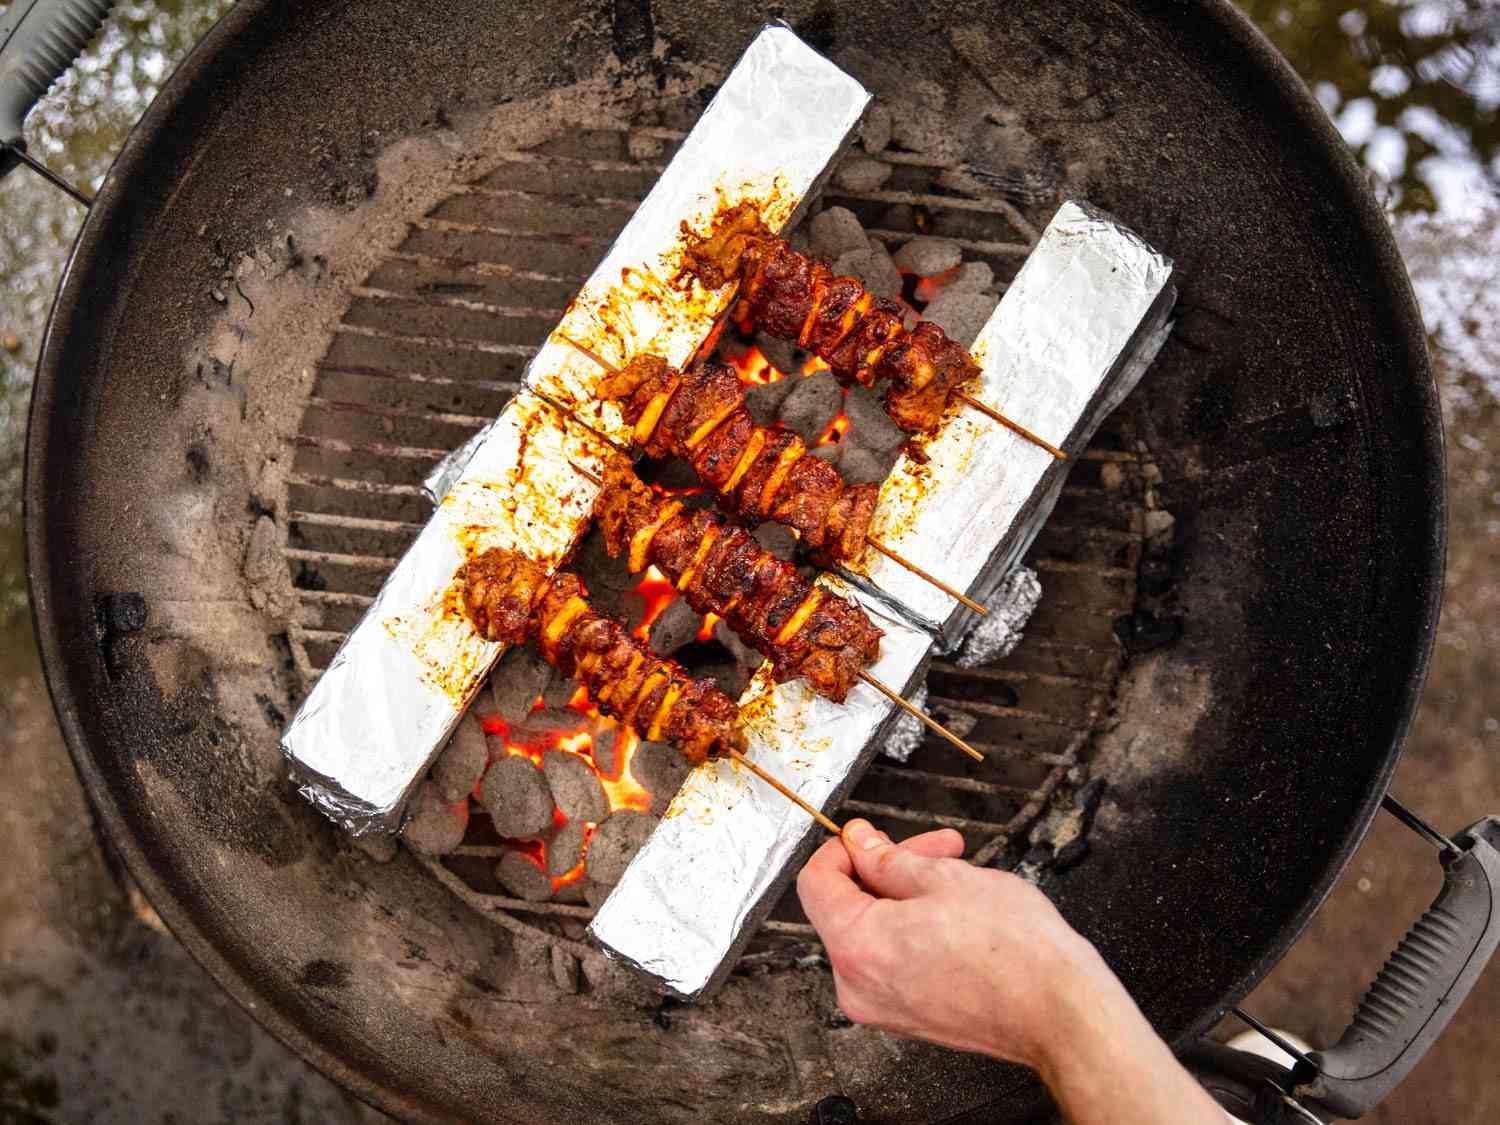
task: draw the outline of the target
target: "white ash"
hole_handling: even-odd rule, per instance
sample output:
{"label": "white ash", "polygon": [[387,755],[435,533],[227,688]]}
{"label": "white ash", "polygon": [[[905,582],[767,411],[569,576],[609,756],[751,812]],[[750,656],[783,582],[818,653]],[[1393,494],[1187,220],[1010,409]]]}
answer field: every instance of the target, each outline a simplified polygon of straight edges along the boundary
{"label": "white ash", "polygon": [[669,603],[652,624],[649,635],[649,648],[658,655],[669,656],[694,641],[702,623],[702,618],[690,606],[685,599],[679,597]]}
{"label": "white ash", "polygon": [[953,133],[949,115],[941,105],[920,104],[914,101],[904,99],[892,105],[892,140],[901,147],[936,158],[939,163],[956,163],[963,158],[962,143]]}
{"label": "white ash", "polygon": [[896,265],[902,269],[924,277],[939,275],[959,265],[961,260],[961,250],[956,244],[948,240],[926,236],[918,236],[904,244],[893,256]]}
{"label": "white ash", "polygon": [[789,395],[797,382],[797,378],[789,377],[770,383],[752,385],[746,389],[746,407],[756,425],[770,428],[775,425],[782,401]]}
{"label": "white ash", "polygon": [[890,254],[881,243],[861,249],[847,252],[834,261],[832,267],[835,274],[841,276],[851,276],[859,280],[876,297],[894,298],[899,297],[902,291],[902,280],[900,272]]}
{"label": "white ash", "polygon": [[598,776],[586,761],[577,755],[563,750],[552,750],[543,755],[543,771],[556,805],[569,820],[600,823],[610,814],[608,800]]}
{"label": "white ash", "polygon": [[844,396],[838,380],[831,372],[822,371],[812,375],[793,380],[795,386],[782,402],[780,412],[782,424],[810,444],[816,441],[828,428],[842,409]]}
{"label": "white ash", "polygon": [[590,880],[604,886],[612,886],[619,881],[628,865],[650,836],[658,823],[655,816],[630,809],[620,809],[596,828],[589,846],[588,868]]}
{"label": "white ash", "polygon": [[1176,519],[1172,513],[1162,509],[1146,511],[1143,523],[1146,537],[1153,545],[1158,546],[1169,544],[1173,536]]}
{"label": "white ash", "polygon": [[368,833],[364,835],[348,837],[355,847],[378,863],[387,863],[394,859],[398,850],[396,837],[382,833]]}
{"label": "white ash", "polygon": [[879,190],[890,177],[894,169],[890,164],[861,155],[852,155],[844,160],[835,172],[834,181],[840,187],[852,192],[865,192]]}
{"label": "white ash", "polygon": [[546,873],[553,878],[558,878],[573,870],[583,860],[586,830],[584,821],[569,819],[546,838]]}
{"label": "white ash", "polygon": [[645,162],[654,160],[662,155],[666,142],[660,137],[632,131],[627,138],[627,148],[632,160],[639,162]]}
{"label": "white ash", "polygon": [[469,808],[467,800],[452,803],[445,801],[437,786],[432,781],[425,781],[419,787],[410,804],[411,814],[402,831],[402,838],[410,847],[426,855],[439,856],[449,854],[461,844],[468,824]]}
{"label": "white ash", "polygon": [[513,755],[502,758],[489,767],[482,781],[480,799],[490,816],[496,831],[501,837],[524,838],[537,836],[552,823],[555,803],[546,779],[540,770],[527,758]]}
{"label": "white ash", "polygon": [[951,731],[960,738],[965,737],[974,729],[978,722],[978,717],[973,713],[956,706],[940,703],[934,703],[930,712]]}
{"label": "white ash", "polygon": [[431,775],[444,801],[456,803],[467,799],[485,772],[489,756],[487,737],[478,718],[471,712],[461,719],[447,745],[436,761]]}
{"label": "white ash", "polygon": [[891,420],[878,396],[868,388],[857,384],[849,388],[845,398],[844,409],[850,423],[848,433],[866,448],[882,452],[897,450],[906,441],[906,434]]}
{"label": "white ash", "polygon": [[[909,761],[912,755],[925,738],[926,726],[912,714],[904,712],[896,720],[890,734],[880,751],[884,756],[904,764]],[[928,694],[925,682],[908,698],[910,703],[919,710],[924,709]]]}
{"label": "white ash", "polygon": [[639,745],[632,759],[631,768],[634,779],[652,794],[652,812],[658,814],[665,811],[691,770],[690,764],[674,747],[666,743],[645,741]]}
{"label": "white ash", "polygon": [[999,304],[998,296],[948,286],[925,307],[923,318],[943,328],[947,335],[965,348],[970,348]]}
{"label": "white ash", "polygon": [[1025,627],[1040,600],[1042,589],[1036,572],[1028,567],[1017,567],[1001,583],[985,603],[989,613],[974,626],[962,643],[956,657],[956,663],[962,668],[975,668],[993,663],[1010,654],[1022,638]]}
{"label": "white ash", "polygon": [[515,897],[531,901],[545,901],[551,899],[553,891],[551,879],[541,868],[526,855],[518,852],[509,852],[497,863],[496,876],[502,887]]}
{"label": "white ash", "polygon": [[[550,950],[551,977],[555,986],[564,994],[575,994],[579,991],[580,981],[580,966],[577,958],[557,945],[551,945]],[[565,886],[564,891],[572,888]]]}
{"label": "white ash", "polygon": [[865,115],[860,130],[860,144],[869,154],[878,155],[890,144],[892,132],[892,114],[887,106],[878,102],[872,102]]}
{"label": "white ash", "polygon": [[826,209],[812,218],[808,225],[809,239],[813,255],[832,261],[848,251],[865,249],[868,245],[868,239],[858,218],[847,208],[834,206]]}
{"label": "white ash", "polygon": [[262,515],[256,521],[249,537],[243,558],[242,571],[247,583],[246,592],[251,603],[256,609],[277,612],[283,609],[289,611],[292,607],[287,601],[284,588],[288,583],[287,566],[280,552],[280,534],[274,521],[268,516]]}
{"label": "white ash", "polygon": [[982,292],[991,290],[995,280],[993,269],[988,263],[981,260],[964,262],[948,285],[948,290]]}

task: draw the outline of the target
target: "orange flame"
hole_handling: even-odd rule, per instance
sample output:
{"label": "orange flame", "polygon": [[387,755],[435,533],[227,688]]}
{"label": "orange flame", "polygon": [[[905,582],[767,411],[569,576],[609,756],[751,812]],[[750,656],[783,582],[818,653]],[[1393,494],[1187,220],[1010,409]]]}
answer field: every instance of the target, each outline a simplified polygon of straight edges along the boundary
{"label": "orange flame", "polygon": [[700,628],[696,636],[696,640],[706,642],[713,639],[715,625],[721,620],[720,616],[711,612],[704,615]]}
{"label": "orange flame", "polygon": [[804,362],[801,369],[801,373],[805,376],[815,374],[822,371],[831,370],[831,366],[820,357],[814,354],[809,356]]}
{"label": "orange flame", "polygon": [[633,589],[645,599],[646,605],[645,612],[641,622],[633,631],[633,636],[643,641],[648,639],[651,626],[661,614],[678,596],[677,588],[654,566],[648,567],[643,578]]}
{"label": "orange flame", "polygon": [[961,266],[955,266],[940,274],[922,278],[915,287],[914,296],[916,300],[924,305],[931,302],[956,276]]}
{"label": "orange flame", "polygon": [[724,355],[726,362],[737,371],[742,382],[749,384],[766,384],[776,382],[784,378],[785,374],[775,367],[759,348],[752,345],[746,351]]}
{"label": "orange flame", "polygon": [[820,445],[834,444],[840,442],[843,436],[847,432],[850,423],[847,414],[841,411],[830,423],[815,444]]}

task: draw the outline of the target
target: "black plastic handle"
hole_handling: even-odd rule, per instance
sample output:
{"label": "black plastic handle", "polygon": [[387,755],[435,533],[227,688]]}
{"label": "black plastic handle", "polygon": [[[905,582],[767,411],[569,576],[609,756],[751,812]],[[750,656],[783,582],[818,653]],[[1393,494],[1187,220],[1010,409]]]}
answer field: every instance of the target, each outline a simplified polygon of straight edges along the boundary
{"label": "black plastic handle", "polygon": [[1500,818],[1486,817],[1453,837],[1461,852],[1444,854],[1445,883],[1432,907],[1409,931],[1365,995],[1351,1025],[1333,1048],[1309,1055],[1317,1073],[1300,1063],[1295,1073],[1299,1098],[1342,1118],[1358,1118],[1376,1106],[1405,1077],[1444,1030],[1500,943]]}
{"label": "black plastic handle", "polygon": [[[0,145],[24,147],[23,122],[35,104],[70,67],[99,30],[114,0],[13,0],[0,19]],[[0,165],[0,175],[16,162],[13,157]]]}

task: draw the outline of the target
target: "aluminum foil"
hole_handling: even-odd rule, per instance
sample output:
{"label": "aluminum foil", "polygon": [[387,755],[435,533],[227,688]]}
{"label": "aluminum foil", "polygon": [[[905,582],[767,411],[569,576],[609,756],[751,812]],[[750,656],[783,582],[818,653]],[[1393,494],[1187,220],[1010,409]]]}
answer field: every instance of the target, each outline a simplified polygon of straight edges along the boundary
{"label": "aluminum foil", "polygon": [[[780,893],[784,874],[826,834],[806,813],[734,762],[709,762],[689,775],[665,816],[590,924],[590,936],[608,953],[639,968],[682,997],[695,998],[717,986]],[[817,808],[837,808],[903,712],[869,685],[856,684],[842,705],[817,697],[803,680],[774,686],[763,668],[740,699],[751,758]],[[819,580],[826,588],[855,597],[884,631],[880,659],[868,672],[897,691],[907,693],[923,678],[932,638],[874,598],[825,575]]]}
{"label": "aluminum foil", "polygon": [[[1101,422],[1134,387],[1166,338],[1175,291],[1170,282],[1173,263],[1108,215],[1084,203],[1069,201],[1061,206],[972,347],[982,373],[976,396],[1073,456],[1084,449]],[[890,548],[983,602],[1034,539],[1059,496],[1069,465],[970,408],[959,407],[925,448],[927,464],[903,456],[883,485],[870,532]],[[934,630],[945,652],[959,640],[976,615],[925,581],[881,555],[868,551],[855,578]]]}
{"label": "aluminum foil", "polygon": [[[604,443],[533,394],[524,392],[429,483],[442,502],[310,694],[282,737],[282,748],[306,797],[353,833],[397,830],[403,805],[502,650],[477,639],[457,603],[453,572],[467,555],[498,544],[555,566],[577,545],[597,488],[567,463],[596,467]],[[566,334],[614,360],[646,348],[680,364],[704,343],[728,297],[669,284],[681,263],[684,222],[703,231],[721,208],[752,200],[773,230],[787,223],[837,155],[870,96],[859,84],[780,25],[771,25],[760,31],[645,200],[562,317]],[[532,358],[523,381],[607,436],[625,437],[617,406],[602,407],[593,397],[602,369],[554,337]]]}
{"label": "aluminum foil", "polygon": [[563,423],[553,407],[525,391],[509,403],[459,479],[392,572],[370,608],[344,642],[283,735],[282,746],[305,797],[353,832],[396,829],[405,799],[451,731],[504,647],[481,640],[465,616],[454,573],[466,558],[495,546],[521,552],[556,569],[589,525],[597,486],[574,465],[598,474],[611,450],[584,427]]}
{"label": "aluminum foil", "polygon": [[1021,641],[1025,627],[1040,601],[1043,590],[1035,570],[1023,566],[1012,570],[984,603],[988,612],[964,638],[958,650],[956,662],[962,668],[976,668],[991,664],[1009,655]]}

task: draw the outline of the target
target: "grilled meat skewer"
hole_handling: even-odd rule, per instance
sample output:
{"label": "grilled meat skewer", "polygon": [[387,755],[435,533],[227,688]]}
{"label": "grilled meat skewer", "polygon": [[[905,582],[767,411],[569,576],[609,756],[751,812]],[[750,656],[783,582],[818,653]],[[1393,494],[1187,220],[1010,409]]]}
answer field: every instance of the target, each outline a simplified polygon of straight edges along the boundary
{"label": "grilled meat skewer", "polygon": [[745,408],[745,386],[733,370],[719,363],[701,362],[680,373],[655,355],[637,355],[602,381],[601,396],[621,400],[624,419],[635,427],[634,436],[651,458],[676,456],[688,461],[704,484],[716,490],[722,507],[755,523],[770,520],[794,529],[821,564],[856,559],[863,551],[879,491],[877,484],[849,485],[834,465],[808,454],[808,447],[795,433],[758,426]]}
{"label": "grilled meat skewer", "polygon": [[469,560],[460,569],[465,611],[478,632],[488,640],[513,644],[531,639],[549,662],[582,684],[600,711],[620,720],[649,741],[667,737],[694,766],[720,754],[733,758],[837,836],[843,828],[743,754],[746,741],[738,729],[739,707],[708,678],[691,679],[678,662],[656,656],[617,622],[591,611],[580,579],[565,571],[549,578],[540,565],[496,547]]}
{"label": "grilled meat skewer", "polygon": [[627,554],[627,568],[634,573],[653,563],[670,578],[695,612],[720,615],[744,642],[769,659],[776,683],[804,676],[818,694],[841,703],[853,683],[878,656],[881,632],[856,603],[821,589],[800,575],[794,566],[768,553],[745,528],[727,524],[722,516],[708,509],[685,510],[681,502],[660,496],[641,481],[623,458],[609,464],[594,511],[611,557]]}
{"label": "grilled meat skewer", "polygon": [[648,740],[670,739],[695,766],[710,757],[742,751],[746,743],[738,729],[739,707],[708,678],[692,678],[681,664],[655,654],[617,622],[592,610],[582,583],[576,575],[563,571],[549,578],[540,564],[496,547],[473,557],[460,570],[465,611],[478,632],[487,640],[513,644],[532,641],[547,661],[584,686],[598,710],[627,724]]}
{"label": "grilled meat skewer", "polygon": [[709,290],[739,280],[740,311],[765,332],[792,341],[819,356],[845,385],[856,382],[869,387],[886,380],[885,409],[896,424],[909,433],[928,433],[938,428],[953,398],[976,379],[980,370],[965,348],[948,338],[938,325],[924,321],[909,331],[904,324],[905,307],[892,300],[873,296],[856,278],[835,276],[827,263],[799,253],[764,227],[755,208],[742,205],[725,212],[708,236],[700,238],[683,226],[690,237],[681,274],[694,276]]}

